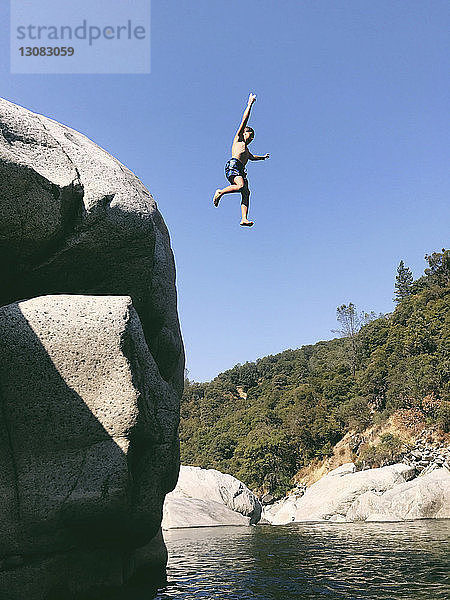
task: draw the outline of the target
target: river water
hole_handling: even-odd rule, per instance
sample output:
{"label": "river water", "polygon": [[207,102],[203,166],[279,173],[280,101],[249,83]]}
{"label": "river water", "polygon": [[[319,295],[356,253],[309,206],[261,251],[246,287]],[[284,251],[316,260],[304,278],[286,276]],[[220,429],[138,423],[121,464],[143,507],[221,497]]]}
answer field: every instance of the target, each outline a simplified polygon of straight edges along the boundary
{"label": "river water", "polygon": [[164,535],[169,554],[168,573],[168,586],[156,595],[159,600],[192,600],[196,599],[247,600],[341,599],[352,600],[368,599],[385,600],[404,599],[450,600],[450,520],[444,521],[417,521],[400,523],[322,524],[292,524],[284,526],[226,527],[171,530]]}

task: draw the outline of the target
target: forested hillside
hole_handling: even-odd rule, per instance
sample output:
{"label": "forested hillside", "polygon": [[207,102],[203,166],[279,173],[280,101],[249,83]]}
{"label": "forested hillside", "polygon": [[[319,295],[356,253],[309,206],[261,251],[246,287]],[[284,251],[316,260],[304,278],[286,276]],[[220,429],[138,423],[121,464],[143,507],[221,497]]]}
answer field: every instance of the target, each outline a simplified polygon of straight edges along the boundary
{"label": "forested hillside", "polygon": [[328,456],[334,446],[348,430],[361,431],[374,423],[382,423],[396,410],[405,421],[420,418],[447,431],[450,427],[450,250],[425,256],[428,265],[423,276],[414,282],[409,269],[401,262],[398,268],[395,284],[396,307],[393,313],[375,318],[374,314],[358,313],[354,304],[343,305],[337,309],[340,337],[235,366],[207,383],[186,382],[182,404],[180,430],[182,463],[216,469],[235,475],[253,489],[266,489],[280,494],[289,487],[292,476],[312,459]]}

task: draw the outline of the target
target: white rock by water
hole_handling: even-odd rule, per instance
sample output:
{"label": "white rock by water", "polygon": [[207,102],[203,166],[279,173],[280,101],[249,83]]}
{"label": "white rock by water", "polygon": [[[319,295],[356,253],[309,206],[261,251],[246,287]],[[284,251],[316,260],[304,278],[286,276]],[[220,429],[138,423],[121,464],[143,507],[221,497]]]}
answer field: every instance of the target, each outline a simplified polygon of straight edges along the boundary
{"label": "white rock by water", "polygon": [[450,472],[445,468],[440,468],[430,473],[394,487],[380,495],[370,491],[362,495],[357,499],[349,510],[346,516],[346,521],[399,521],[415,519],[444,518],[450,518]]}
{"label": "white rock by water", "polygon": [[306,490],[303,496],[280,506],[279,511],[272,511],[264,514],[265,518],[273,524],[280,524],[292,522],[331,520],[335,521],[344,520],[348,511],[357,498],[368,491],[381,493],[397,485],[404,483],[414,475],[414,469],[404,464],[399,464],[357,472],[353,463],[348,463],[330,472]]}
{"label": "white rock by water", "polygon": [[198,467],[182,466],[177,485],[173,492],[167,495],[164,505],[162,528],[164,529],[218,525],[245,525],[258,522],[260,518],[262,507],[256,496],[241,482],[230,475],[211,469],[202,469]]}
{"label": "white rock by water", "polygon": [[298,505],[302,498],[292,495],[284,498],[270,506],[263,507],[262,519],[266,522],[275,525],[285,524],[293,521]]}
{"label": "white rock by water", "polygon": [[368,491],[383,492],[405,481],[413,476],[414,469],[403,464],[398,464],[380,468],[351,473],[345,472],[337,474],[333,471],[311,486],[302,497],[295,514],[295,521],[328,520],[334,515],[340,515],[345,516],[350,507],[357,497]]}
{"label": "white rock by water", "polygon": [[217,526],[230,525],[239,525],[248,526],[250,523],[250,519],[237,512],[231,510],[223,504],[217,502],[204,500],[196,498],[176,497],[167,498],[164,506],[163,529]]}

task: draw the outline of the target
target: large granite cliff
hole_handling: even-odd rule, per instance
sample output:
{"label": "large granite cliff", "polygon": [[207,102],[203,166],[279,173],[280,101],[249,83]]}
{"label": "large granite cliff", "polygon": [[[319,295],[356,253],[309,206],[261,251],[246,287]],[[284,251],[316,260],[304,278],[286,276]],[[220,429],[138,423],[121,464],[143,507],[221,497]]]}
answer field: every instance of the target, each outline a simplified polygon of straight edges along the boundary
{"label": "large granite cliff", "polygon": [[0,539],[0,597],[5,600],[42,600],[55,594],[66,598],[126,583],[150,555],[164,564],[164,550],[159,534],[164,496],[175,487],[179,469],[178,418],[183,379],[184,355],[177,313],[174,263],[167,229],[150,193],[129,170],[79,132],[0,99],[0,392]]}

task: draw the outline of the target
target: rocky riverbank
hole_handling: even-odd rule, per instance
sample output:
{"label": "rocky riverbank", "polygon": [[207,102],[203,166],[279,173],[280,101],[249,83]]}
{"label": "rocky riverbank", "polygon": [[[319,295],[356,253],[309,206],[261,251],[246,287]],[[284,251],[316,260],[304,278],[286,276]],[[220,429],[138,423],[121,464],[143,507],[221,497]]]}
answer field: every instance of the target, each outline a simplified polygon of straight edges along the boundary
{"label": "rocky riverbank", "polygon": [[357,521],[400,521],[413,519],[450,518],[450,471],[444,466],[435,468],[418,476],[415,466],[403,463],[357,472],[354,463],[347,463],[325,475],[302,493],[293,493],[272,505],[264,507],[262,521],[271,524],[286,524],[291,522],[324,521],[350,522]]}
{"label": "rocky riverbank", "polygon": [[450,447],[437,447],[420,436],[416,441],[414,445],[403,457],[402,462],[413,467],[417,474],[425,475],[437,469],[444,468],[450,471]]}
{"label": "rocky riverbank", "polygon": [[278,525],[296,522],[307,522],[402,521],[418,519],[450,519],[450,472],[446,466],[439,466],[441,457],[445,451],[435,452],[438,458],[419,474],[415,466],[404,463],[400,463],[379,468],[358,471],[354,463],[347,463],[333,470],[308,487],[300,484],[285,498],[267,505],[271,499],[268,495],[262,499],[263,509],[257,497],[241,482],[235,478],[212,469],[185,466],[181,467],[179,481],[174,491],[167,495],[164,505],[163,529],[238,525],[245,526],[256,523]]}

